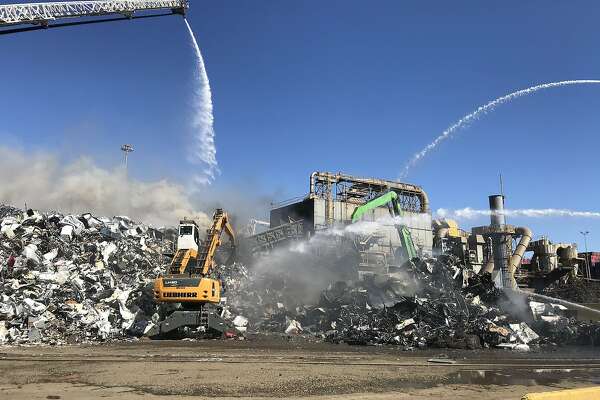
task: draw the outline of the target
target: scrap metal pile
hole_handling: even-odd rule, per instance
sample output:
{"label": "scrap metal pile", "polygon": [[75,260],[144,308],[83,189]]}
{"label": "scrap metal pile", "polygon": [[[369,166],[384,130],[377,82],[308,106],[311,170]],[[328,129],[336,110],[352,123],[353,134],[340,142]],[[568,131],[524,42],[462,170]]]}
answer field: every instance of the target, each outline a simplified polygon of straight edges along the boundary
{"label": "scrap metal pile", "polygon": [[[528,351],[531,346],[557,344],[600,345],[600,324],[579,322],[567,317],[563,306],[529,301],[522,297],[511,299],[495,287],[490,274],[478,275],[470,273],[451,255],[431,259],[415,260],[405,264],[406,273],[403,281],[383,281],[367,280],[355,283],[337,282],[324,291],[317,305],[306,305],[285,297],[286,288],[285,279],[270,277],[252,277],[250,286],[238,285],[232,309],[247,317],[242,319],[249,330],[311,335],[335,343],[362,344],[392,344],[408,348],[443,347],[469,349],[497,347]],[[416,293],[401,295],[406,289],[417,287]]]}
{"label": "scrap metal pile", "polygon": [[97,218],[89,214],[75,216],[55,213],[42,214],[31,210],[25,212],[8,206],[0,206],[1,231],[0,258],[1,273],[0,284],[0,343],[24,343],[39,342],[55,344],[106,340],[141,335],[155,312],[152,290],[153,279],[161,270],[164,241],[160,239],[161,233],[141,224],[135,223],[126,217]]}
{"label": "scrap metal pile", "polygon": [[[494,286],[490,275],[475,275],[450,255],[430,259],[416,259],[405,264],[401,275],[391,279],[367,279],[357,282],[333,282],[316,300],[300,295],[303,291],[296,280],[289,280],[283,273],[257,273],[239,263],[218,268],[225,291],[222,313],[240,332],[275,333],[283,335],[302,335],[320,340],[353,344],[394,344],[405,348],[442,347],[462,348],[501,347],[524,350],[539,344],[600,344],[600,328],[598,324],[578,322],[566,316],[563,306],[510,298]],[[0,344],[46,343],[57,344],[123,340],[143,335],[160,316],[152,294],[153,281],[162,272],[166,261],[161,255],[173,245],[158,231],[124,217],[100,218],[90,214],[72,215],[26,211],[0,205]],[[317,275],[307,278],[308,285],[323,284]]]}
{"label": "scrap metal pile", "polygon": [[586,282],[581,279],[570,279],[566,282],[559,281],[546,288],[543,293],[546,295],[563,299],[579,303],[596,303],[600,301],[600,282],[594,281],[590,281]]}

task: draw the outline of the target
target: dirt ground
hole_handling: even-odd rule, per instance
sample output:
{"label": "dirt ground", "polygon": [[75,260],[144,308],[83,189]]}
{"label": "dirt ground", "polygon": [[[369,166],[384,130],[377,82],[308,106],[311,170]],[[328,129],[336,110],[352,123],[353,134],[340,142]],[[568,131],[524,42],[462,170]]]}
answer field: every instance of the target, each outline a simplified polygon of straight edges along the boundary
{"label": "dirt ground", "polygon": [[[107,399],[174,398],[271,398],[275,397],[325,399],[427,399],[436,398],[487,399],[519,399],[524,393],[600,385],[600,351],[596,349],[564,349],[553,351],[522,353],[492,350],[475,352],[443,349],[407,352],[391,347],[364,347],[307,342],[300,339],[270,338],[256,338],[245,341],[153,341],[145,340],[128,343],[55,347],[0,347],[0,399]],[[444,363],[430,362],[432,358],[447,359]]]}

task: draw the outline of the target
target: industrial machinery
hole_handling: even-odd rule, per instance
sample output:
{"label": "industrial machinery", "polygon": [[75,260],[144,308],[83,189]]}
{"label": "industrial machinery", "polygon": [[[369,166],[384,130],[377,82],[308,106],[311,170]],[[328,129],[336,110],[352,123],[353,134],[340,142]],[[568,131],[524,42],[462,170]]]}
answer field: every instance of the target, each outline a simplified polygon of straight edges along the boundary
{"label": "industrial machinery", "polygon": [[215,255],[218,248],[221,244],[221,237],[224,231],[229,237],[235,250],[235,234],[229,222],[228,215],[221,209],[217,209],[213,215],[213,222],[211,228],[207,230],[206,238],[201,242],[199,238],[198,225],[193,221],[184,219],[180,223],[177,244],[177,250],[171,262],[167,267],[166,274],[157,278],[154,285],[154,295],[157,302],[162,303],[174,303],[180,306],[163,320],[157,323],[146,335],[155,336],[168,333],[183,327],[198,327],[205,332],[225,332],[230,326],[220,317],[218,307],[221,301],[221,281],[215,267]]}
{"label": "industrial machinery", "polygon": [[[404,214],[400,207],[397,193],[393,191],[390,191],[377,197],[363,205],[356,208],[350,217],[353,224],[359,220],[368,212],[382,206],[387,206],[390,214],[393,218],[398,217],[402,217]],[[405,224],[395,223],[399,235],[404,258],[408,260],[417,257],[417,252],[414,245],[411,234]]]}
{"label": "industrial machinery", "polygon": [[246,232],[247,236],[251,236],[256,234],[257,232],[257,226],[267,227],[264,229],[269,229],[267,228],[271,226],[269,222],[256,219],[250,219],[249,223],[246,228]]}
{"label": "industrial machinery", "polygon": [[525,286],[533,288],[539,292],[552,283],[570,274],[574,277],[577,273],[580,266],[585,266],[585,259],[578,257],[577,246],[575,243],[554,243],[544,236],[540,240],[530,242],[527,248],[527,252],[533,252],[532,258],[519,269],[515,275],[516,280],[520,286]]}
{"label": "industrial machinery", "polygon": [[491,241],[490,246],[486,247],[486,241],[483,235],[473,234],[460,229],[456,221],[444,218],[445,219],[436,219],[432,221],[432,229],[434,233],[433,244],[435,254],[451,254],[459,258],[469,270],[475,273],[479,273],[483,266],[485,258],[491,258]]}
{"label": "industrial machinery", "polygon": [[[490,226],[473,227],[472,232],[475,235],[481,235],[489,242],[488,250],[491,250],[490,257],[487,257],[486,264],[481,271],[492,273],[496,279],[497,286],[504,288],[509,288],[514,289],[518,286],[515,280],[515,272],[520,267],[523,256],[533,235],[531,230],[527,227],[517,227],[506,224],[504,206],[504,195],[492,195],[488,197],[490,209]],[[519,240],[513,250],[513,241],[519,236]]]}
{"label": "industrial machinery", "polygon": [[[306,195],[273,205],[270,214],[270,230],[254,237],[252,246],[260,251],[268,251],[270,247],[283,245],[291,240],[306,239],[331,229],[344,229],[353,223],[352,217],[359,215],[354,211],[360,208],[364,211],[361,218],[374,221],[385,219],[389,219],[390,211],[388,207],[378,206],[376,202],[364,208],[369,203],[386,194],[386,199],[381,199],[381,205],[389,205],[392,209],[393,215],[402,215],[406,220],[401,232],[392,223],[367,235],[327,235],[327,240],[319,240],[320,246],[316,253],[329,255],[323,259],[335,260],[340,265],[332,266],[337,272],[342,269],[351,276],[362,280],[368,276],[388,276],[400,270],[404,261],[416,254],[430,255],[432,248],[431,218],[428,196],[422,188],[412,184],[382,179],[359,177],[341,173],[313,172],[309,180],[309,191]],[[409,232],[413,246],[407,246]],[[414,247],[414,252],[406,253],[405,249]]]}
{"label": "industrial machinery", "polygon": [[299,240],[304,238],[303,221],[299,220],[271,228],[259,233],[256,233],[250,236],[240,238],[238,242],[238,258],[245,263],[249,263],[261,253],[266,253],[277,247],[286,245],[295,240]]}
{"label": "industrial machinery", "polygon": [[[319,231],[334,227],[341,228],[351,223],[351,218],[355,209],[384,194],[393,191],[398,195],[397,200],[399,207],[409,222],[405,225],[411,234],[415,247],[424,254],[431,254],[432,235],[431,230],[431,217],[427,193],[420,187],[412,184],[382,179],[359,177],[341,173],[319,172],[314,172],[310,175],[309,184],[309,192],[304,196],[273,205],[270,215],[270,228],[298,221],[303,221],[303,235],[307,237],[313,235]],[[384,218],[390,213],[382,207],[373,209],[371,217],[375,219]],[[400,245],[397,239],[390,244],[394,248]]]}
{"label": "industrial machinery", "polygon": [[[504,209],[504,195],[493,195],[489,198],[490,212],[490,225],[471,228],[471,233],[460,230],[454,220],[433,220],[432,227],[435,233],[433,242],[436,252],[455,255],[465,263],[470,274],[485,273],[491,273],[498,287],[516,289],[515,273],[519,269],[521,262],[531,240],[532,232],[528,227],[517,227],[506,224]],[[513,242],[518,238],[516,244],[513,250]]]}

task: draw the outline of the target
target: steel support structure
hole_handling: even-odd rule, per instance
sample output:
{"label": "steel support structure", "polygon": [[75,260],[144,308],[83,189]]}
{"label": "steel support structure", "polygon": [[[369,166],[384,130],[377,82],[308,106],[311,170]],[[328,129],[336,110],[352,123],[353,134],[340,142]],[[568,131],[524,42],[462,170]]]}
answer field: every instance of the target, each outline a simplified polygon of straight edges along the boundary
{"label": "steel support structure", "polygon": [[121,15],[127,17],[133,17],[134,13],[139,11],[170,10],[174,13],[184,14],[189,7],[188,0],[98,0],[96,1],[75,1],[32,3],[0,5],[0,27],[23,24],[29,24],[47,26],[51,22],[63,19],[112,15]]}
{"label": "steel support structure", "polygon": [[412,184],[371,178],[362,178],[339,173],[335,174],[326,172],[312,172],[310,179],[310,191],[309,195],[323,198],[327,200],[326,215],[326,220],[333,220],[333,210],[331,209],[334,200],[357,204],[363,204],[384,193],[391,190],[395,192],[399,195],[398,201],[402,210],[415,213],[429,213],[429,203],[427,195],[422,188]]}

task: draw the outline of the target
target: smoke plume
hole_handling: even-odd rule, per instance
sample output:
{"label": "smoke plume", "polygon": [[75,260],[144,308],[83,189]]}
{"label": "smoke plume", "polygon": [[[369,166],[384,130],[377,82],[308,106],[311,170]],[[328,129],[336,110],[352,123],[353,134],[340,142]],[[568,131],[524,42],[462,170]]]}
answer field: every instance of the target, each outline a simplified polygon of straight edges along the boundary
{"label": "smoke plume", "polygon": [[28,207],[48,211],[54,210],[76,213],[90,212],[99,216],[126,215],[136,220],[157,225],[175,226],[182,217],[192,217],[205,227],[210,223],[207,215],[194,209],[183,187],[164,180],[152,182],[143,182],[128,178],[124,169],[120,168],[109,170],[98,167],[90,159],[82,158],[67,165],[62,165],[56,156],[46,153],[27,154],[19,150],[0,147],[0,178],[3,183],[0,187],[0,202],[21,207],[26,203]]}
{"label": "smoke plume", "polygon": [[[283,276],[287,284],[285,295],[291,303],[304,304],[317,303],[320,294],[333,282],[356,280],[359,257],[357,243],[366,237],[376,234],[381,234],[386,238],[391,234],[397,235],[396,224],[414,224],[414,220],[408,217],[387,217],[371,221],[362,221],[342,227],[334,227],[316,232],[309,239],[293,242],[287,247],[274,249],[266,255],[254,261],[252,270],[256,277],[273,276]],[[396,271],[393,289],[389,280],[378,282],[376,286],[370,288],[369,292],[371,296],[381,301],[387,297],[391,289],[394,295],[414,295],[419,288],[408,275]],[[255,279],[255,288],[260,288],[264,281]]]}
{"label": "smoke plume", "polygon": [[202,166],[202,171],[194,176],[194,181],[200,185],[206,185],[213,182],[218,171],[218,165],[216,157],[215,136],[213,125],[214,121],[211,89],[204,62],[202,55],[194,34],[187,20],[184,19],[195,53],[197,60],[197,88],[194,94],[194,102],[195,114],[192,123],[192,127],[195,132],[193,145],[189,156],[192,163]]}
{"label": "smoke plume", "polygon": [[271,285],[270,280],[264,278],[275,277],[282,278],[286,283],[285,297],[288,304],[309,304],[317,302],[322,291],[332,282],[349,280],[355,277],[356,272],[357,258],[351,242],[339,236],[318,234],[307,240],[295,242],[286,247],[277,248],[262,256],[254,261],[252,270],[255,277],[254,284],[256,290],[266,283]]}
{"label": "smoke plume", "polygon": [[465,116],[449,127],[431,143],[414,155],[406,165],[400,175],[400,179],[405,178],[408,174],[409,170],[413,167],[430,152],[434,150],[442,141],[449,138],[458,130],[467,126],[489,112],[493,111],[496,107],[520,97],[528,95],[544,89],[552,88],[570,85],[585,84],[600,84],[600,80],[570,80],[547,83],[534,86],[525,89],[519,90],[491,101]]}
{"label": "smoke plume", "polygon": [[[600,212],[586,211],[576,211],[565,209],[556,209],[549,208],[545,209],[506,209],[502,212],[505,216],[514,217],[543,218],[551,217],[584,218],[600,218]],[[467,207],[462,209],[452,210],[441,208],[436,211],[438,216],[444,218],[462,219],[464,220],[473,219],[486,216],[490,216],[492,212],[489,210],[474,209]]]}

